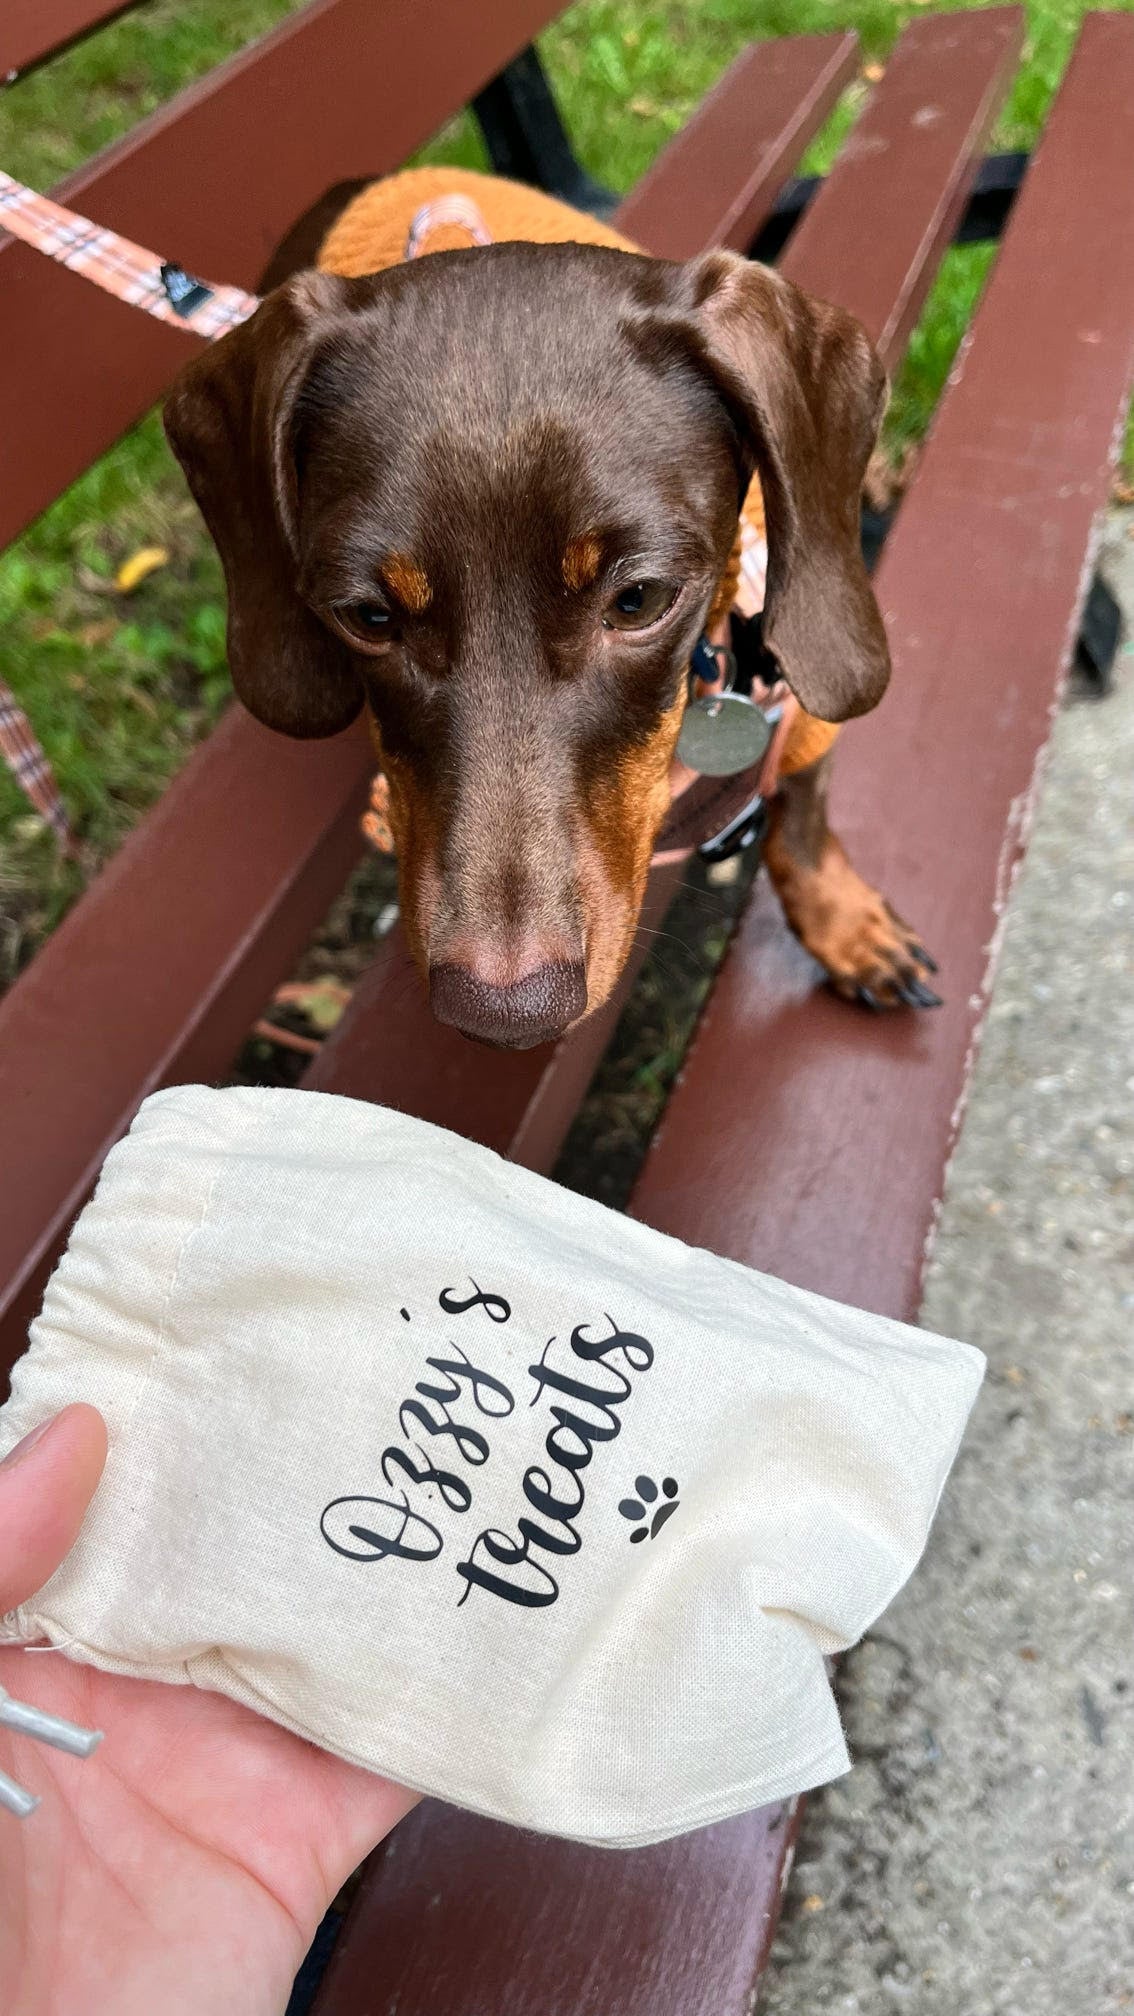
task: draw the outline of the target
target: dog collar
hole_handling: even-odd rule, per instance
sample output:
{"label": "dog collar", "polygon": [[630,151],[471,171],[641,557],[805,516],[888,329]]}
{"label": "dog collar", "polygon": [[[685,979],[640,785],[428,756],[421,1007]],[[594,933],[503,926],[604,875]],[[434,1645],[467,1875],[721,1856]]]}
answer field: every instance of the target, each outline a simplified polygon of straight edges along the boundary
{"label": "dog collar", "polygon": [[733,648],[713,644],[702,634],[694,648],[690,668],[691,690],[671,772],[672,804],[658,837],[653,858],[655,865],[680,860],[697,851],[708,862],[724,860],[759,839],[765,824],[765,806],[778,788],[781,760],[799,708],[763,644],[760,614],[748,618],[734,613],[732,625]]}

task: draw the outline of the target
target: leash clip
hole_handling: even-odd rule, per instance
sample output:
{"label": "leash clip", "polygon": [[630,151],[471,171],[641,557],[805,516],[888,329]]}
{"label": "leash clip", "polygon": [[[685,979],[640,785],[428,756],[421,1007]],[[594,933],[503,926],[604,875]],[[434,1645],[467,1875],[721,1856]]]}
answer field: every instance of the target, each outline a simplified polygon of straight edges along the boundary
{"label": "leash clip", "polygon": [[767,831],[769,820],[767,801],[759,791],[720,831],[699,845],[697,849],[698,857],[711,866],[745,851],[752,845],[762,841]]}
{"label": "leash clip", "polygon": [[171,306],[178,315],[186,319],[192,316],[199,307],[213,298],[213,290],[175,262],[166,261],[159,266],[160,277],[165,294]]}
{"label": "leash clip", "polygon": [[698,682],[712,690],[712,698],[734,691],[736,686],[738,665],[736,652],[728,645],[711,643],[703,632],[695,644],[690,662],[691,698],[699,697],[696,690]]}

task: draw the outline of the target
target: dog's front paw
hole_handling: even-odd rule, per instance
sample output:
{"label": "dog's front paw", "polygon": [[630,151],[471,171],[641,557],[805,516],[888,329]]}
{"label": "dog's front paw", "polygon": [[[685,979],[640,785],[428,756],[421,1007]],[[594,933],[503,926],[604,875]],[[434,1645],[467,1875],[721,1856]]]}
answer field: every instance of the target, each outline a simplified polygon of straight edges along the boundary
{"label": "dog's front paw", "polygon": [[845,998],[853,998],[874,1011],[899,1007],[928,1008],[942,1006],[942,999],[927,982],[937,970],[936,963],[920,943],[914,931],[870,885],[862,883],[862,907],[855,916],[840,920],[840,927],[824,951],[808,947],[826,968],[833,988]]}
{"label": "dog's front paw", "polygon": [[938,968],[912,928],[901,919],[886,900],[853,867],[839,842],[830,835],[816,867],[781,861],[773,867],[773,877],[790,925],[803,945],[824,968],[835,991],[874,1010],[903,1007],[926,1008],[941,1006],[941,998],[927,983]]}

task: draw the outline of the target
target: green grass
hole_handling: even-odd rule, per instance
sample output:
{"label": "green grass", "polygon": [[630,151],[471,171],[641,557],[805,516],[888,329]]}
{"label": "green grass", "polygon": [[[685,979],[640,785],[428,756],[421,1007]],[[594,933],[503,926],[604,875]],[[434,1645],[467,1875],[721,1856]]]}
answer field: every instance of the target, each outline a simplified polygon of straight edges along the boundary
{"label": "green grass", "polygon": [[[0,561],[2,672],[30,713],[85,842],[87,872],[106,858],[215,719],[227,695],[219,566],[152,415],[71,489]],[[578,152],[592,173],[620,191],[630,186],[688,115],[748,39],[850,26],[859,32],[866,63],[883,62],[903,24],[923,9],[886,0],[579,0],[540,43]],[[146,5],[0,96],[0,166],[37,186],[48,186],[203,72],[293,10],[296,0],[149,0]],[[82,884],[81,871],[58,863],[54,846],[5,772],[0,769],[0,985],[52,927]],[[895,387],[885,440],[895,455],[923,433],[990,264],[990,248],[957,249],[947,256]],[[1084,0],[1029,0],[1026,54],[994,139],[1002,147],[1028,146],[1035,140],[1084,11]],[[828,167],[870,88],[862,79],[853,85],[808,154],[809,168]],[[127,599],[113,594],[112,574],[134,548],[166,545],[171,562]],[[438,135],[424,158],[483,166],[483,149],[467,115]]]}

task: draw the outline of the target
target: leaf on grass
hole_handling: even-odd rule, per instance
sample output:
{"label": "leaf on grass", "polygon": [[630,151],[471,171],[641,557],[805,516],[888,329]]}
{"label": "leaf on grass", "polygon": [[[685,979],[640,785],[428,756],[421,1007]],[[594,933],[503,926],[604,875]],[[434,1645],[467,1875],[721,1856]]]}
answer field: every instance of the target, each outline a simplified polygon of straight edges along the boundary
{"label": "leaf on grass", "polygon": [[170,557],[168,549],[160,546],[149,546],[136,550],[118,569],[114,578],[114,586],[120,594],[131,594],[153,572],[167,565]]}

